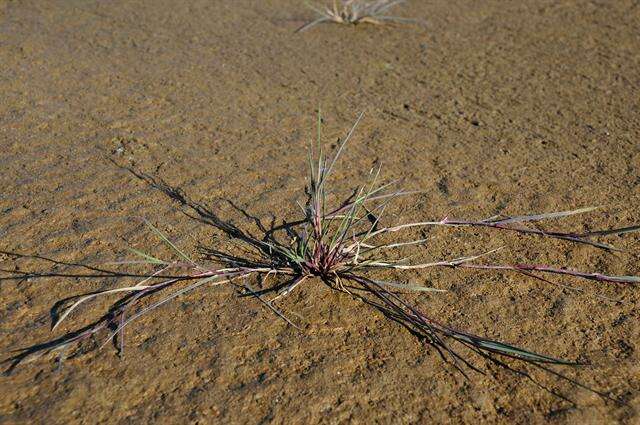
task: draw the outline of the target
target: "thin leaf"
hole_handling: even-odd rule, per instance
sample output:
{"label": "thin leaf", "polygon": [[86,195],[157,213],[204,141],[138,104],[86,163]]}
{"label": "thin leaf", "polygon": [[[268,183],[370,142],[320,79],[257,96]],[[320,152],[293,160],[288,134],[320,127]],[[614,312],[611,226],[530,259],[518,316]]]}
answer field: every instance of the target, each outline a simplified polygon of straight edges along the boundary
{"label": "thin leaf", "polygon": [[[340,156],[345,146],[352,136],[356,128],[363,117],[365,112],[363,110],[359,115],[356,121],[348,133],[346,137],[340,146],[337,152],[329,166],[327,171],[325,175],[325,179],[329,175],[334,165]],[[320,183],[321,185],[324,181],[324,178]]]}
{"label": "thin leaf", "polygon": [[[215,275],[200,280],[182,289],[176,291],[167,297],[152,304],[126,319],[104,342],[100,347],[101,348],[111,340],[123,329],[130,323],[147,312],[156,308],[174,299],[179,296],[217,279],[226,277],[223,275]],[[232,279],[227,279],[221,281],[215,282],[217,285],[229,282]]]}
{"label": "thin leaf", "polygon": [[167,262],[159,259],[143,252],[131,247],[126,248],[134,254],[135,254],[147,260],[143,262],[154,264],[170,264]]}
{"label": "thin leaf", "polygon": [[615,234],[617,235],[635,232],[640,230],[640,225],[631,226],[622,228],[606,230],[597,231],[589,232],[579,235],[580,237],[584,237],[603,236]]}
{"label": "thin leaf", "polygon": [[600,206],[596,206],[592,207],[586,207],[578,209],[566,211],[547,213],[531,215],[511,217],[503,219],[499,219],[491,222],[495,224],[505,224],[538,221],[552,219],[561,218],[573,215],[587,213],[595,210],[601,208]]}
{"label": "thin leaf", "polygon": [[151,228],[151,230],[163,240],[166,244],[183,258],[193,265],[197,267],[197,264],[192,260],[175,245],[159,230],[154,226],[146,219],[143,218],[143,220],[147,226]]}
{"label": "thin leaf", "polygon": [[52,331],[56,329],[65,319],[67,316],[81,304],[89,300],[97,297],[101,295],[105,295],[110,294],[124,292],[136,292],[144,290],[153,287],[151,286],[136,286],[132,287],[126,287],[103,291],[86,295],[82,297],[67,309],[63,313],[54,324],[52,327]]}
{"label": "thin leaf", "polygon": [[555,358],[533,352],[507,344],[496,341],[482,339],[478,340],[467,338],[467,341],[480,348],[487,349],[491,351],[512,356],[516,356],[530,361],[556,364],[571,365],[575,365],[575,362]]}

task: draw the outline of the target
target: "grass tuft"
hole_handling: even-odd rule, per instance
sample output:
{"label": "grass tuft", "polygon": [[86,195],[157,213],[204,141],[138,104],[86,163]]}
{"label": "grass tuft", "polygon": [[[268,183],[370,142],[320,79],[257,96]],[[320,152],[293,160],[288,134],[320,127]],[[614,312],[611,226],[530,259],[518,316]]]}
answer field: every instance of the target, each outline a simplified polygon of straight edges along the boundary
{"label": "grass tuft", "polygon": [[333,0],[331,6],[319,7],[307,3],[310,8],[316,12],[319,16],[318,18],[305,24],[296,30],[296,32],[301,32],[309,29],[318,24],[325,23],[350,24],[354,25],[362,23],[367,23],[381,25],[386,21],[407,22],[419,22],[415,20],[387,15],[385,14],[389,9],[402,3],[407,0]]}
{"label": "grass tuft", "polygon": [[[181,191],[151,182],[193,212],[191,216],[211,225],[242,247],[242,255],[211,249],[207,251],[208,264],[192,259],[157,228],[144,219],[145,224],[174,254],[175,259],[165,259],[131,248],[134,259],[116,264],[144,264],[152,270],[134,282],[117,288],[84,294],[68,299],[52,325],[55,330],[64,322],[72,320],[79,306],[104,296],[123,295],[104,315],[90,325],[66,334],[55,340],[21,350],[10,359],[12,368],[46,353],[57,353],[61,358],[81,341],[106,333],[102,346],[112,341],[123,351],[125,331],[140,317],[188,292],[201,288],[235,284],[245,295],[255,297],[288,325],[301,329],[276,306],[301,285],[321,282],[338,291],[349,294],[380,311],[434,347],[447,362],[467,378],[469,372],[486,373],[469,358],[475,355],[480,359],[532,380],[532,376],[525,370],[513,367],[513,362],[535,367],[580,386],[584,385],[548,367],[578,365],[573,359],[563,359],[456,329],[430,316],[403,297],[404,293],[443,292],[417,283],[400,283],[378,279],[380,272],[438,268],[464,268],[518,273],[550,283],[548,276],[561,274],[574,278],[621,285],[640,284],[640,278],[635,276],[614,276],[543,264],[501,264],[488,261],[497,249],[461,257],[416,264],[397,256],[398,248],[423,245],[427,239],[393,240],[395,236],[410,228],[441,227],[480,227],[566,241],[609,251],[617,249],[594,238],[639,231],[640,225],[579,234],[540,229],[538,223],[593,212],[595,206],[565,211],[509,217],[493,217],[482,220],[443,219],[385,226],[387,205],[400,197],[412,194],[396,187],[396,183],[381,183],[379,169],[371,172],[369,180],[357,188],[350,197],[335,205],[328,203],[330,178],[334,169],[363,116],[361,114],[331,157],[324,152],[321,142],[321,119],[318,115],[318,140],[309,147],[306,201],[301,207],[303,216],[297,221],[266,229],[257,221],[264,235],[256,237],[223,220],[207,208],[189,202]],[[91,272],[82,277],[103,278],[109,276],[131,279],[139,276],[80,264]],[[15,279],[66,275],[29,273],[14,270]],[[261,290],[251,288],[250,280],[261,280]],[[608,395],[589,388],[603,397]]]}

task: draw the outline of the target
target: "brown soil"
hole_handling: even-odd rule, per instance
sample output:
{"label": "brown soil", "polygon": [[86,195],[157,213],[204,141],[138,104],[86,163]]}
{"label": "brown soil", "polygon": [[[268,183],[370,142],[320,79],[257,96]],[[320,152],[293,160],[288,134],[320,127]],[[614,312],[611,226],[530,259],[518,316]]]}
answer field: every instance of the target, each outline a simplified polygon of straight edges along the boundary
{"label": "brown soil", "polygon": [[[345,190],[356,185],[372,166],[381,162],[386,179],[403,178],[406,187],[426,192],[400,202],[396,221],[450,216],[471,218],[559,210],[588,205],[607,205],[602,212],[558,222],[558,227],[580,230],[619,226],[640,222],[640,8],[637,1],[411,1],[395,13],[427,19],[428,25],[357,26],[321,25],[299,35],[292,31],[313,15],[298,0],[90,1],[0,0],[0,234],[2,250],[93,264],[124,257],[127,245],[165,255],[155,236],[132,216],[148,217],[190,253],[225,241],[213,238],[213,229],[187,217],[176,203],[128,170],[148,173],[250,230],[256,226],[223,200],[228,199],[262,219],[294,217],[303,194],[306,144],[314,135],[315,110],[322,104],[328,145],[342,135],[363,108],[368,112],[337,172],[336,185]],[[111,345],[97,351],[90,342],[58,368],[52,359],[39,359],[0,379],[0,423],[638,423],[640,402],[640,290],[629,286],[556,279],[586,289],[582,295],[516,275],[449,270],[411,275],[416,279],[451,291],[415,300],[430,314],[458,327],[557,356],[591,361],[593,366],[563,371],[627,402],[620,406],[537,371],[533,376],[577,401],[575,407],[528,381],[496,369],[466,381],[427,346],[368,306],[311,281],[279,305],[304,328],[302,333],[286,325],[254,299],[240,298],[232,288],[196,291],[144,317],[130,328],[123,359]],[[499,259],[510,262],[544,262],[618,274],[638,274],[639,235],[605,238],[632,253],[612,255],[590,248],[477,230],[432,231],[433,242],[415,252],[425,259],[448,258],[506,245]],[[0,282],[0,350],[4,353],[59,336],[99,314],[109,303],[86,305],[63,330],[50,334],[50,307],[68,296],[114,285],[112,280],[50,278]],[[1,269],[52,271],[51,264],[2,256]],[[622,305],[604,301],[594,295],[623,298]]]}

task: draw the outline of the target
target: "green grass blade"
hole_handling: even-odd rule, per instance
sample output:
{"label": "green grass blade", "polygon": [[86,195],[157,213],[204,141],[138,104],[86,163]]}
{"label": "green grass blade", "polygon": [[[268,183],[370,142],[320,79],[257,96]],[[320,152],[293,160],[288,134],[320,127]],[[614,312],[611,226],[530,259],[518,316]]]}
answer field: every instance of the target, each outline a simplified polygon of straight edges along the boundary
{"label": "green grass blade", "polygon": [[529,361],[569,365],[577,364],[574,362],[555,358],[533,352],[507,344],[495,341],[487,340],[479,340],[471,343],[481,348],[496,352],[525,359]]}
{"label": "green grass blade", "polygon": [[356,121],[341,144],[336,154],[332,160],[320,184],[322,184],[326,178],[330,173],[341,154],[345,146],[352,136],[356,128],[363,117],[365,112],[363,110],[358,117]]}
{"label": "green grass blade", "polygon": [[197,264],[175,245],[159,230],[154,226],[147,220],[143,218],[144,223],[164,242],[181,257],[193,265],[197,267]]}
{"label": "green grass blade", "polygon": [[170,264],[167,262],[159,259],[143,252],[131,247],[126,248],[134,254],[135,254],[145,259],[144,263],[159,264],[165,264],[163,265]]}

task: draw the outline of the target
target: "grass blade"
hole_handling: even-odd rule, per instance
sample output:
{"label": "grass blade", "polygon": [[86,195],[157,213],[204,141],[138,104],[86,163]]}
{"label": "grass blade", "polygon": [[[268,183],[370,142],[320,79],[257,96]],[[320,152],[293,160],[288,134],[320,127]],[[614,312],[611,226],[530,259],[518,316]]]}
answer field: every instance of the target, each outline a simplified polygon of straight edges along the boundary
{"label": "grass blade", "polygon": [[512,217],[490,221],[491,223],[504,225],[505,224],[528,222],[545,220],[561,218],[567,217],[573,215],[587,213],[595,210],[601,208],[600,206],[595,206],[593,207],[586,207],[573,210],[540,214],[521,216]]}
{"label": "grass blade", "polygon": [[197,267],[197,264],[192,260],[183,252],[166,237],[163,233],[154,226],[146,219],[143,218],[144,223],[164,242],[181,257],[193,265]]}

